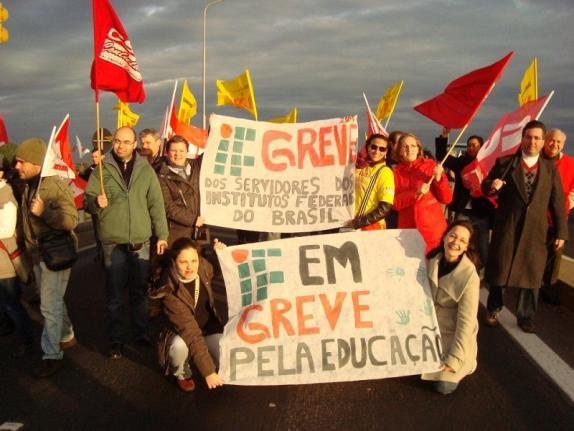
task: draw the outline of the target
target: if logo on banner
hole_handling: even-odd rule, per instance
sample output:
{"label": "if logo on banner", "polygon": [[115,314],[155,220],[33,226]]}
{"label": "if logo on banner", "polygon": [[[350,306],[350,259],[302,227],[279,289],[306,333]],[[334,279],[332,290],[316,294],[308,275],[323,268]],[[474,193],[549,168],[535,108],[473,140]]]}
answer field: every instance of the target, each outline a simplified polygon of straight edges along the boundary
{"label": "if logo on banner", "polygon": [[219,142],[216,155],[214,169],[214,174],[222,175],[226,175],[226,168],[228,168],[228,175],[238,177],[242,176],[242,167],[253,167],[255,164],[255,157],[251,154],[255,151],[254,144],[256,137],[256,129],[237,126],[233,127],[227,124],[221,124],[221,139]]}
{"label": "if logo on banner", "polygon": [[232,256],[235,262],[238,263],[237,270],[240,278],[241,300],[242,307],[245,307],[255,302],[267,299],[268,295],[268,289],[270,285],[284,282],[284,275],[283,271],[274,271],[270,270],[269,260],[275,260],[277,263],[282,255],[281,250],[277,248],[271,248],[269,249],[263,249],[251,250],[251,256],[249,250],[236,250],[232,252]]}

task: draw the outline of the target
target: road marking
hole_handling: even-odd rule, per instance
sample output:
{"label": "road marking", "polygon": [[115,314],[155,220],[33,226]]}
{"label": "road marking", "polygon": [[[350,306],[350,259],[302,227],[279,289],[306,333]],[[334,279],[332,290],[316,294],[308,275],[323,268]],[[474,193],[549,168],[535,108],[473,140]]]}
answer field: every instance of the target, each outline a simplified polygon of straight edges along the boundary
{"label": "road marking", "polygon": [[[498,317],[500,325],[523,349],[530,357],[553,382],[574,402],[574,370],[564,361],[535,334],[529,334],[524,332],[518,327],[515,316],[504,306]],[[480,295],[481,304],[486,308],[486,304],[488,293],[487,289],[481,288]]]}
{"label": "road marking", "polygon": [[95,242],[94,244],[89,245],[82,247],[78,249],[78,253],[82,253],[81,252],[97,247],[96,246]]}

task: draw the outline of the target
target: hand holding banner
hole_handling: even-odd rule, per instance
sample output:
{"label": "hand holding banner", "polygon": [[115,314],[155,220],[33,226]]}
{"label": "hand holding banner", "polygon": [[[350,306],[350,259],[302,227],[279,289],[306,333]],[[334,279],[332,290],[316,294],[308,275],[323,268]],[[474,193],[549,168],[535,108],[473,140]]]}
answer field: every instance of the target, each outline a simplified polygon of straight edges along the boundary
{"label": "hand holding banner", "polygon": [[[424,259],[424,243],[416,229],[344,233],[296,238],[230,247],[217,251],[225,280],[230,317],[220,343],[220,375],[226,384],[245,385],[273,385],[366,380],[438,371],[441,360],[441,339],[430,291]],[[384,260],[371,250],[386,250]]]}
{"label": "hand holding banner", "polygon": [[210,119],[210,132],[203,158],[200,180],[201,212],[211,224],[231,228],[270,232],[306,232],[323,230],[340,227],[354,216],[354,163],[356,158],[357,136],[357,121],[355,117],[291,124],[278,124],[226,117],[213,114]]}

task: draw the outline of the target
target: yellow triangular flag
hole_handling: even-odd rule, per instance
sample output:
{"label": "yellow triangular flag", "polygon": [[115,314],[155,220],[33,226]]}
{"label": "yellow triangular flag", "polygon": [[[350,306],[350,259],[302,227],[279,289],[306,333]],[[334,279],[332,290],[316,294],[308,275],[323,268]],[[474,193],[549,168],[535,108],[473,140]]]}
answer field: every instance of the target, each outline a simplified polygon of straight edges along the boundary
{"label": "yellow triangular flag", "polygon": [[125,126],[134,128],[137,123],[140,117],[140,115],[133,112],[131,110],[129,107],[129,104],[118,101],[118,104],[115,105],[113,109],[118,111],[117,118],[117,128]]}
{"label": "yellow triangular flag", "polygon": [[0,44],[3,43],[7,42],[9,39],[9,33],[7,29],[3,26],[2,22],[7,21],[9,17],[9,13],[7,9],[4,7],[2,3],[0,3]]}
{"label": "yellow triangular flag", "polygon": [[518,95],[519,106],[522,106],[528,102],[533,101],[538,99],[538,88],[537,65],[537,60],[535,56],[531,63],[525,71],[520,85],[520,92]]}
{"label": "yellow triangular flag", "polygon": [[194,96],[188,87],[187,80],[184,80],[180,103],[178,113],[178,119],[180,123],[184,123],[185,125],[189,125],[191,120],[197,113],[197,104],[196,100]]}
{"label": "yellow triangular flag", "polygon": [[275,118],[268,120],[269,122],[276,123],[296,123],[297,121],[297,108],[293,108],[286,116],[282,117]]}
{"label": "yellow triangular flag", "polygon": [[247,68],[243,73],[230,81],[216,80],[217,94],[217,106],[227,105],[237,107],[246,110],[252,114],[256,120],[258,119],[254,93],[249,72]]}
{"label": "yellow triangular flag", "polygon": [[379,102],[375,114],[376,118],[380,121],[390,116],[394,110],[396,104],[404,82],[405,81],[401,80],[390,87],[382,97]]}

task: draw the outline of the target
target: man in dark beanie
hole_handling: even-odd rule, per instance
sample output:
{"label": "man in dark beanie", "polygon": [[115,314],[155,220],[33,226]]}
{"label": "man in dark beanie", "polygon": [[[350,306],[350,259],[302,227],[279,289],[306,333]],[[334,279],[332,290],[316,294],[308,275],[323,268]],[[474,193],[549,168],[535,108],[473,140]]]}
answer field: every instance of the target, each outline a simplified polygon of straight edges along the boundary
{"label": "man in dark beanie", "polygon": [[71,268],[54,271],[47,268],[38,249],[37,240],[51,235],[59,231],[73,231],[78,222],[78,214],[74,204],[73,194],[59,176],[41,177],[42,163],[46,153],[46,145],[41,138],[31,138],[24,141],[18,146],[15,156],[16,163],[15,168],[26,183],[22,199],[21,210],[23,231],[26,249],[34,264],[34,272],[39,283],[41,312],[44,319],[44,327],[41,339],[43,354],[41,363],[34,371],[35,377],[47,377],[62,369],[63,349],[73,346],[76,342],[72,325],[68,316],[64,298],[70,275]]}

